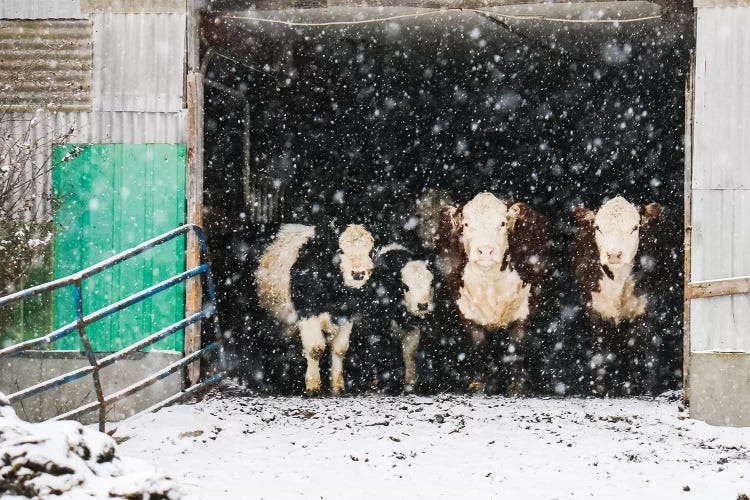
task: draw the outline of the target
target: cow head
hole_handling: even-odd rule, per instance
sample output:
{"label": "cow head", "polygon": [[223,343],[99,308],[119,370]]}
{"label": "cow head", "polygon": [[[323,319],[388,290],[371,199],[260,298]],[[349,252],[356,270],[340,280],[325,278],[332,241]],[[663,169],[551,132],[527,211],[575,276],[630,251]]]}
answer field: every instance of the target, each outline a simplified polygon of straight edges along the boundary
{"label": "cow head", "polygon": [[415,316],[421,317],[426,315],[434,310],[433,283],[433,274],[430,270],[426,261],[420,260],[411,260],[401,270],[401,280],[404,286],[404,303],[409,313]]}
{"label": "cow head", "polygon": [[618,196],[606,202],[596,213],[584,207],[578,207],[574,209],[574,216],[578,224],[593,231],[601,265],[612,267],[632,265],[638,249],[641,228],[654,223],[661,216],[662,206],[657,203],[651,203],[639,209],[622,197]]}
{"label": "cow head", "polygon": [[529,208],[525,204],[518,203],[510,206],[490,193],[479,194],[460,209],[450,206],[443,208],[442,215],[449,218],[453,227],[453,231],[461,234],[461,239],[468,261],[484,266],[489,266],[501,264],[509,245],[508,234],[513,228],[517,219]]}
{"label": "cow head", "polygon": [[339,265],[344,281],[345,286],[352,288],[360,288],[365,284],[372,274],[374,265],[371,253],[373,249],[374,239],[371,234],[364,226],[351,224],[343,231],[339,238],[340,260]]}

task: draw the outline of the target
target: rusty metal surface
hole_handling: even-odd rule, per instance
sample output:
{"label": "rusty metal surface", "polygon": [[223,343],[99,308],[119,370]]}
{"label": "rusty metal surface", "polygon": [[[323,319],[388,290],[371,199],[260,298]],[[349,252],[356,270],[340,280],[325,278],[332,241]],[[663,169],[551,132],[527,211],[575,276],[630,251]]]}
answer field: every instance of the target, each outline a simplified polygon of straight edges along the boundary
{"label": "rusty metal surface", "polygon": [[12,111],[31,111],[42,108],[58,111],[87,111],[91,109],[93,56],[92,47],[92,22],[87,20],[0,20],[0,108]]}

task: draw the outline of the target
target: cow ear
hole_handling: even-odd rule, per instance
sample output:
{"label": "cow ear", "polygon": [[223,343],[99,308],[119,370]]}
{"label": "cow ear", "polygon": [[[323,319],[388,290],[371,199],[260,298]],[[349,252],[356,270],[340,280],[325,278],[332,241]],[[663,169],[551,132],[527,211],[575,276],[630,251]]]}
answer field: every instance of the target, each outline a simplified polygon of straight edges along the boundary
{"label": "cow ear", "polygon": [[522,220],[527,216],[530,210],[529,206],[524,203],[516,203],[509,207],[508,212],[508,229],[513,230],[517,221]]}
{"label": "cow ear", "polygon": [[583,225],[592,223],[595,218],[594,212],[589,209],[582,206],[572,208],[572,213],[574,218],[579,225]]}
{"label": "cow ear", "polygon": [[661,216],[663,211],[663,207],[658,203],[653,202],[649,204],[642,207],[640,211],[641,219],[641,225],[645,226],[650,225],[658,221]]}
{"label": "cow ear", "polygon": [[458,215],[458,208],[451,206],[443,206],[440,212],[441,224],[440,226],[450,224],[453,233],[457,230],[459,226]]}

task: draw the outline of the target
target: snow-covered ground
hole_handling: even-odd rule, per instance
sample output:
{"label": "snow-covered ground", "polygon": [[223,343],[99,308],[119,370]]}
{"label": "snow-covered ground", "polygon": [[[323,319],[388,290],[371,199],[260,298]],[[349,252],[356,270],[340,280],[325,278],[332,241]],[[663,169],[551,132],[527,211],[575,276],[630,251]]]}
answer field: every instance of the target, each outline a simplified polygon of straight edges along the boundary
{"label": "snow-covered ground", "polygon": [[114,436],[130,438],[121,445],[121,454],[152,460],[161,470],[179,482],[185,490],[205,499],[366,498],[626,499],[630,500],[686,498],[734,500],[750,494],[750,429],[723,428],[688,419],[678,400],[513,399],[481,396],[389,397],[372,396],[316,399],[212,396],[198,404],[172,407],[153,414],[140,415],[120,424]]}
{"label": "snow-covered ground", "polygon": [[0,392],[0,498],[9,500],[33,498],[37,500],[59,499],[76,500],[112,499],[173,500],[187,499],[175,482],[159,473],[152,464],[136,459],[120,456],[114,440],[107,435],[85,427],[76,421],[29,423],[18,418],[6,397]]}

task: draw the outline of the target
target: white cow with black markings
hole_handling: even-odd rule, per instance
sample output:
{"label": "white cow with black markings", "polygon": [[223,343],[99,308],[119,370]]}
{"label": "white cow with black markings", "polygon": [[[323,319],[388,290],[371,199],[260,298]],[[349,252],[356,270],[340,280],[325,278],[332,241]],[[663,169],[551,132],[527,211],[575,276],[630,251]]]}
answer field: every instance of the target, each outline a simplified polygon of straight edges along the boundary
{"label": "white cow with black markings", "polygon": [[328,343],[331,347],[331,362],[330,383],[331,393],[337,395],[344,392],[344,359],[348,350],[353,326],[374,303],[375,299],[371,278],[374,266],[372,255],[374,239],[365,226],[352,224],[340,232],[322,225],[317,227],[295,224],[282,226],[274,241],[262,255],[256,275],[256,285],[260,304],[285,326],[288,334],[299,334],[307,364],[305,379],[305,393],[312,395],[320,393],[321,385],[319,363]]}

